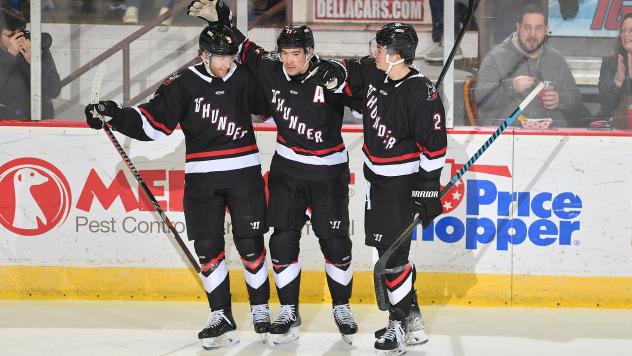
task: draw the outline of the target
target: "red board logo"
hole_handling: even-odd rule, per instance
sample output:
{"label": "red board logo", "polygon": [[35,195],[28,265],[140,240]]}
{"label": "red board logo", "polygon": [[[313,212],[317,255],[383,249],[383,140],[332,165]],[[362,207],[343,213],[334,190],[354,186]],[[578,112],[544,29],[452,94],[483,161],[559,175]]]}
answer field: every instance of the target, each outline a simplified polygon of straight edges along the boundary
{"label": "red board logo", "polygon": [[[451,212],[457,208],[465,198],[465,184],[461,178],[448,193],[441,198],[443,209],[443,215]],[[475,172],[507,177],[511,177],[511,174],[507,166],[483,165],[472,165],[469,170],[469,172]],[[450,165],[450,176],[453,177],[465,164],[458,164],[452,159],[446,159],[446,165]],[[441,185],[442,190],[445,185]]]}
{"label": "red board logo", "polygon": [[65,177],[58,168],[46,161],[35,158],[26,157],[11,161],[0,167],[0,224],[14,233],[25,236],[37,236],[49,231],[66,220],[70,210],[71,202],[71,192],[69,184]]}

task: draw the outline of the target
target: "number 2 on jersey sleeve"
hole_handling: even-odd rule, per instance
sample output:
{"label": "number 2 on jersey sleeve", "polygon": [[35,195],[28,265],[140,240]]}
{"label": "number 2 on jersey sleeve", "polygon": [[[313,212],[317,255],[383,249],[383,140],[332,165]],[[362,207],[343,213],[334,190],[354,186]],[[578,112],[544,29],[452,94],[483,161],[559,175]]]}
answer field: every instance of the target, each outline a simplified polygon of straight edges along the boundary
{"label": "number 2 on jersey sleeve", "polygon": [[442,123],[441,115],[438,113],[434,113],[433,116],[434,130],[436,131],[440,131],[441,129],[441,121]]}

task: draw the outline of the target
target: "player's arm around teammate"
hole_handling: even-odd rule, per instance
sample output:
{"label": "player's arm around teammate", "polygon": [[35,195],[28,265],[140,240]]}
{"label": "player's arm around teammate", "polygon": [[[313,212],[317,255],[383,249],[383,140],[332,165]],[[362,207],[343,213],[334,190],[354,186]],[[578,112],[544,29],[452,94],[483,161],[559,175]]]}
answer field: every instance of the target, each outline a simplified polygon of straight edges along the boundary
{"label": "player's arm around teammate", "polygon": [[[300,325],[299,303],[301,268],[299,258],[301,233],[307,221],[311,220],[311,227],[318,239],[325,262],[325,270],[332,301],[332,312],[335,323],[345,341],[350,342],[357,329],[349,304],[352,289],[353,277],[348,205],[349,179],[348,153],[342,139],[341,131],[344,109],[342,101],[344,96],[325,91],[310,74],[319,60],[313,49],[315,45],[312,30],[307,25],[287,25],[277,37],[277,50],[270,53],[242,35],[238,60],[253,70],[263,90],[278,132],[275,153],[272,159],[268,184],[269,191],[268,224],[275,229],[270,239],[270,249],[276,286],[281,305],[281,313],[270,329],[272,344],[286,343],[297,339]],[[193,3],[189,11],[193,16],[200,16],[209,21],[230,22],[230,15],[220,2],[201,0]],[[311,209],[311,218],[306,215],[307,208]]]}

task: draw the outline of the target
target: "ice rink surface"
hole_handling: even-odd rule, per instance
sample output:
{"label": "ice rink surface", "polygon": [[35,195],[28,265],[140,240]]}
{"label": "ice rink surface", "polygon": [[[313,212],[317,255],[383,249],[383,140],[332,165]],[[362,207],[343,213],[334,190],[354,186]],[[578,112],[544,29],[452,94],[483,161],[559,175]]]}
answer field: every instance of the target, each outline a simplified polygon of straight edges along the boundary
{"label": "ice rink surface", "polygon": [[[248,304],[239,303],[233,306],[241,342],[231,348],[212,351],[204,351],[197,339],[197,333],[205,323],[208,316],[208,306],[202,302],[47,301],[0,301],[0,356],[40,355],[90,356],[147,355],[237,355],[244,356],[267,355],[373,355],[374,330],[385,326],[387,315],[372,305],[352,305],[359,328],[352,347],[342,342],[333,322],[330,305],[303,304],[300,310],[302,320],[301,335],[297,343],[274,347],[262,344],[251,330]],[[407,355],[432,356],[456,355],[487,356],[521,355],[626,356],[632,355],[632,310],[519,308],[513,307],[488,308],[441,306],[422,306],[430,341],[425,345],[408,348]],[[273,318],[278,311],[278,305],[272,305]]]}

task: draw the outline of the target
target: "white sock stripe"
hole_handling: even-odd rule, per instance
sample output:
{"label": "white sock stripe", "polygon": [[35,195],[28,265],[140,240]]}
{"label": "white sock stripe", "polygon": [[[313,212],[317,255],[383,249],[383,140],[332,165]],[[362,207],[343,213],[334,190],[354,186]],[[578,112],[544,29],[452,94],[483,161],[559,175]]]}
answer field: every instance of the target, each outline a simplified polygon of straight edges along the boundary
{"label": "white sock stripe", "polygon": [[206,277],[200,273],[203,283],[205,289],[207,293],[211,293],[215,289],[227,278],[228,274],[228,269],[224,260],[222,260],[215,270],[207,277]]}
{"label": "white sock stripe", "polygon": [[387,292],[390,304],[394,305],[401,301],[412,289],[412,273],[409,274],[405,281],[398,287],[395,290],[391,291],[387,288]]}
{"label": "white sock stripe", "polygon": [[289,265],[282,271],[278,273],[273,268],[274,274],[275,283],[278,288],[282,288],[297,278],[301,270],[301,266],[300,262],[296,262]]}
{"label": "white sock stripe", "polygon": [[325,270],[327,275],[332,279],[338,283],[345,286],[349,284],[353,277],[353,268],[351,264],[346,270],[341,269],[330,263],[325,263]]}
{"label": "white sock stripe", "polygon": [[252,273],[248,268],[244,267],[244,276],[247,284],[253,289],[257,289],[267,281],[268,275],[267,262],[264,260],[259,269],[256,273]]}

